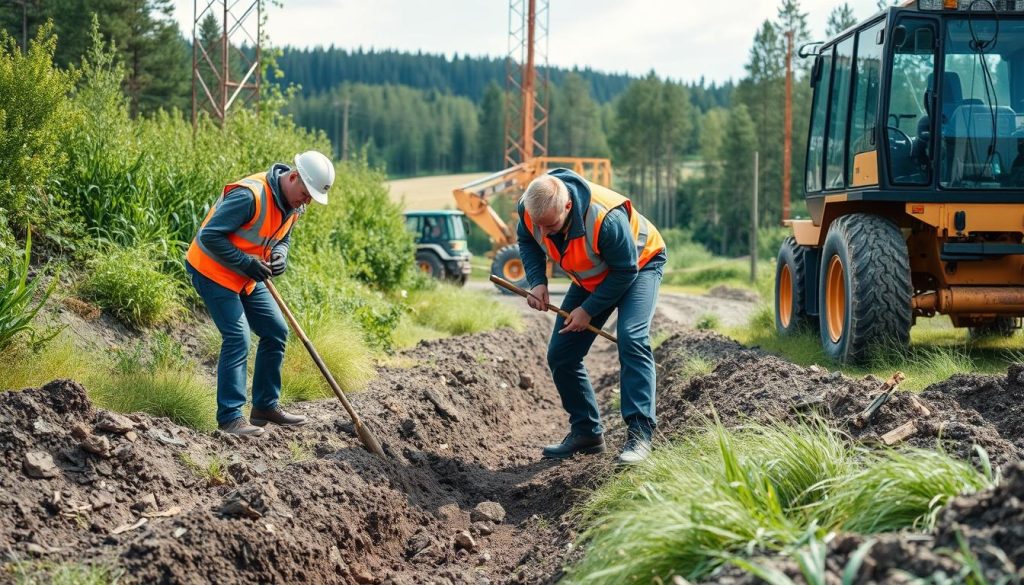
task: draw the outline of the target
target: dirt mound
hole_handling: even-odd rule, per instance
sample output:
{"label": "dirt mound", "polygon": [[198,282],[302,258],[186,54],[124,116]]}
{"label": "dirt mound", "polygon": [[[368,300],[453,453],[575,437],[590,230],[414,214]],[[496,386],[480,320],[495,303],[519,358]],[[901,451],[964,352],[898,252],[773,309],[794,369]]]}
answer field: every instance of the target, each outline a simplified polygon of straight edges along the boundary
{"label": "dirt mound", "polygon": [[1019,449],[1024,450],[1024,364],[1014,364],[1009,367],[1006,376],[978,375],[956,375],[947,380],[931,386],[924,391],[923,395],[927,397],[948,396],[965,408],[979,413],[983,419],[996,427],[1003,438],[1011,442]]}
{"label": "dirt mound", "polygon": [[[933,387],[917,396],[907,392],[896,392],[877,412],[871,422],[862,428],[854,424],[857,415],[866,409],[880,392],[882,381],[870,376],[858,381],[817,366],[805,368],[755,349],[746,349],[731,340],[713,332],[686,332],[672,337],[659,348],[656,358],[660,369],[660,417],[682,421],[717,415],[726,425],[740,424],[745,421],[798,420],[815,411],[838,428],[863,441],[880,441],[884,435],[912,421],[914,425],[904,444],[933,449],[940,444],[952,454],[965,459],[976,457],[974,445],[983,447],[993,462],[1000,464],[1021,458],[1021,446],[1015,441],[1024,430],[1021,426],[1005,432],[1000,420],[1013,420],[1013,413],[1021,413],[1020,405],[1009,406],[1015,394],[998,389],[1000,378],[988,379],[980,387],[958,386],[959,392]],[[686,364],[696,356],[717,364],[710,375],[685,378]],[[996,395],[1001,397],[989,404],[984,401]],[[1000,409],[1000,417],[986,414]],[[1016,369],[1011,369],[1011,377],[1020,375]],[[1013,392],[1021,393],[1020,386],[1014,386]]]}
{"label": "dirt mound", "polygon": [[[559,464],[537,460],[540,446],[561,437],[567,422],[546,368],[547,321],[530,322],[530,333],[498,332],[424,343],[405,355],[417,364],[410,368],[381,368],[368,390],[352,397],[356,409],[376,432],[390,458],[382,462],[361,448],[340,405],[330,400],[293,405],[311,421],[299,429],[275,429],[266,437],[246,441],[217,432],[207,436],[143,415],[122,416],[94,409],[80,384],[58,380],[41,388],[0,394],[0,546],[9,561],[43,558],[49,561],[99,562],[125,569],[128,581],[149,583],[268,582],[425,583],[546,582],[558,576],[572,531],[563,515],[604,472],[613,455]],[[596,380],[617,365],[599,350],[590,366]]]}

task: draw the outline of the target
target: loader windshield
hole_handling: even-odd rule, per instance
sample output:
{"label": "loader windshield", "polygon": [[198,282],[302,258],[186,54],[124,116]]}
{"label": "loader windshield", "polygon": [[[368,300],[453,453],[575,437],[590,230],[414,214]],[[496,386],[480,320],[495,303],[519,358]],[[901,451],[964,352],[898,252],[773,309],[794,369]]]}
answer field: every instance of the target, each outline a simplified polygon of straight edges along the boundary
{"label": "loader windshield", "polygon": [[1024,189],[1024,61],[1024,20],[973,16],[951,19],[946,22],[943,56],[943,71],[934,106],[937,122],[935,130],[940,136],[938,157],[940,186],[953,189]]}

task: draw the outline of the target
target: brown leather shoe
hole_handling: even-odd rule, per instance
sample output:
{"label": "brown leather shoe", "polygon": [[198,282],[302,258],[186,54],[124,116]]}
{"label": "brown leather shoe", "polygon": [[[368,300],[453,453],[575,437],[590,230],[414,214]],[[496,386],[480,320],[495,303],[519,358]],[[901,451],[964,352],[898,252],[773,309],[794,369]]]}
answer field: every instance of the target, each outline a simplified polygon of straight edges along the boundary
{"label": "brown leather shoe", "polygon": [[247,422],[244,417],[239,417],[223,425],[219,425],[219,429],[223,432],[240,436],[258,436],[266,433],[265,429],[251,425]]}
{"label": "brown leather shoe", "polygon": [[265,410],[253,408],[250,413],[250,422],[258,427],[262,427],[269,423],[285,426],[296,426],[305,424],[306,420],[306,416],[291,414],[286,412],[279,406],[275,406],[273,409]]}

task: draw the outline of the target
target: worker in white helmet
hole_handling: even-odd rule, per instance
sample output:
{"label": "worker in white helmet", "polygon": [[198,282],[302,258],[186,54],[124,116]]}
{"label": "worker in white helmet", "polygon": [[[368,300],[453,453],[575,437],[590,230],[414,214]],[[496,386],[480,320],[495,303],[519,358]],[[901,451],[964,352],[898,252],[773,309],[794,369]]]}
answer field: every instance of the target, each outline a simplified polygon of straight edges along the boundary
{"label": "worker in white helmet", "polygon": [[[293,168],[278,162],[269,169],[226,185],[206,216],[187,252],[186,268],[222,337],[217,373],[217,422],[222,431],[238,435],[261,435],[267,423],[289,426],[304,424],[305,417],[285,412],[280,406],[281,372],[288,330],[283,315],[264,284],[268,278],[279,276],[286,271],[291,229],[311,200],[326,206],[329,192],[335,178],[334,164],[324,155],[313,150],[296,155]],[[247,359],[250,343],[250,329],[260,337],[254,367],[250,421],[244,419],[242,409],[246,402]]]}

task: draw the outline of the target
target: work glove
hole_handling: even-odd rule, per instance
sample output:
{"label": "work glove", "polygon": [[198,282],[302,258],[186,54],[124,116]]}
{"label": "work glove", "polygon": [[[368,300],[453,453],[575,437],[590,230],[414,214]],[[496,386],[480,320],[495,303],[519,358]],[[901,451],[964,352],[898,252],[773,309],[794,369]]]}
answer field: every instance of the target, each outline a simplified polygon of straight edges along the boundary
{"label": "work glove", "polygon": [[276,277],[281,275],[285,272],[287,265],[287,259],[286,255],[276,252],[271,254],[269,265],[272,271],[272,275]]}
{"label": "work glove", "polygon": [[250,255],[248,264],[243,268],[243,272],[250,278],[258,282],[262,282],[272,276],[273,272],[270,265],[261,259],[251,256]]}

